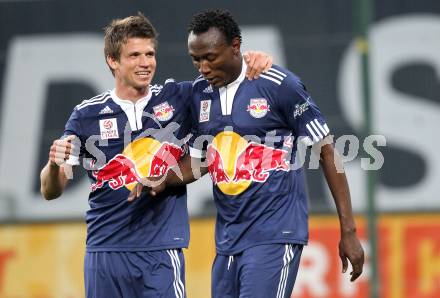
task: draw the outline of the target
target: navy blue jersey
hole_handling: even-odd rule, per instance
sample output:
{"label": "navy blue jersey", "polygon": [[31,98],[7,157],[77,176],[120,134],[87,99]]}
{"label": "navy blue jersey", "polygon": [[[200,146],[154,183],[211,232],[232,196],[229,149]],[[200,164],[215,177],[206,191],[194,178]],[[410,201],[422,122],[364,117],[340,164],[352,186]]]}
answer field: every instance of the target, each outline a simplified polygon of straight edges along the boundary
{"label": "navy blue jersey", "polygon": [[240,76],[235,82],[219,89],[211,87],[201,76],[194,82],[192,106],[193,136],[190,142],[191,155],[197,157],[206,157],[209,172],[214,184],[214,198],[218,211],[216,225],[216,245],[218,254],[232,255],[255,245],[273,243],[292,243],[305,244],[308,239],[308,210],[303,168],[296,169],[293,165],[298,146],[301,142],[307,146],[314,144],[324,138],[330,132],[323,117],[298,77],[283,68],[275,66],[255,80],[249,81],[244,77],[245,65]]}
{"label": "navy blue jersey", "polygon": [[189,132],[190,123],[188,115],[189,98],[192,86],[190,82],[176,83],[169,79],[163,86],[157,85],[151,86],[149,94],[135,103],[118,98],[113,90],[84,101],[76,106],[65,128],[64,135],[77,135],[81,142],[80,159],[73,157],[67,161],[72,164],[81,164],[86,168],[91,184],[89,199],[90,209],[86,213],[87,231],[87,251],[143,251],[187,247],[189,240],[189,227],[186,192],[186,187],[171,188],[151,199],[146,193],[131,203],[126,199],[140,177],[162,176],[170,167],[175,166],[185,150],[185,137]]}

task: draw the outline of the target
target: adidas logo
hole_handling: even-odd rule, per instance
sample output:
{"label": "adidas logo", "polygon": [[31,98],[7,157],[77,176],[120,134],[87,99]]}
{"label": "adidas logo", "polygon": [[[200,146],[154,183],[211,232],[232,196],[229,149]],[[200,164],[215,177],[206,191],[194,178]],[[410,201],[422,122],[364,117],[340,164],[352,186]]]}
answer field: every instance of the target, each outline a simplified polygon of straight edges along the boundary
{"label": "adidas logo", "polygon": [[213,91],[212,86],[210,85],[204,89],[203,92],[206,93],[212,93]]}
{"label": "adidas logo", "polygon": [[113,113],[113,110],[108,106],[106,106],[106,107],[102,109],[99,113],[100,114],[108,114]]}

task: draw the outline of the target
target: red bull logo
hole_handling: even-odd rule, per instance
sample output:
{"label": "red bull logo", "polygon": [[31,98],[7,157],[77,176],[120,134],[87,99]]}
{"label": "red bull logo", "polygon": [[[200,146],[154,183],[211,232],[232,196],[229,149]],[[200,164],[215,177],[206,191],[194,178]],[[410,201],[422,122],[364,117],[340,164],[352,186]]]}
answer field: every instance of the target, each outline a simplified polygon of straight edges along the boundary
{"label": "red bull logo", "polygon": [[247,108],[247,109],[254,118],[261,118],[265,116],[270,109],[266,99],[264,98],[253,98],[255,99],[250,99],[250,102]]}
{"label": "red bull logo", "polygon": [[153,107],[154,114],[156,118],[160,121],[167,121],[171,119],[173,115],[174,108],[165,101],[165,102]]}
{"label": "red bull logo", "polygon": [[289,171],[290,167],[287,158],[288,151],[281,149],[276,149],[265,145],[252,142],[249,143],[239,135],[233,132],[222,132],[215,137],[213,141],[208,147],[207,153],[208,169],[214,183],[226,194],[235,195],[240,193],[247,189],[252,182],[264,183],[268,178],[271,171]]}
{"label": "red bull logo", "polygon": [[91,185],[91,190],[93,191],[104,186],[106,182],[110,188],[115,190],[125,186],[131,191],[137,182],[138,182],[144,177],[151,177],[164,175],[170,168],[176,166],[179,160],[183,154],[183,150],[178,146],[170,143],[163,143],[151,138],[142,138],[130,143],[124,150],[122,154],[118,154],[114,157],[106,164],[99,169],[92,172],[97,181]]}

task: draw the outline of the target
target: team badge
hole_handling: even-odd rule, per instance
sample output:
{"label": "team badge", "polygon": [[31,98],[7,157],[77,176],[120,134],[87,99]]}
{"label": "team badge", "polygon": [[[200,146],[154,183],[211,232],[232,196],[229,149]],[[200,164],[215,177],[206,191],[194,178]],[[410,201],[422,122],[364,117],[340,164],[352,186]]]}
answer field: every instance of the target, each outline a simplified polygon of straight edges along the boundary
{"label": "team badge", "polygon": [[267,103],[267,100],[264,98],[252,98],[254,99],[250,99],[250,103],[247,108],[247,111],[251,113],[249,114],[255,118],[261,118],[265,116],[270,109],[270,107]]}
{"label": "team badge", "polygon": [[116,118],[108,118],[110,119],[105,119],[99,120],[100,131],[101,139],[105,140],[106,139],[115,139],[119,138],[119,137]]}
{"label": "team badge", "polygon": [[171,119],[173,115],[174,108],[165,101],[159,105],[153,107],[153,111],[156,118],[160,121],[167,121]]}
{"label": "team badge", "polygon": [[209,121],[211,104],[211,100],[202,100],[200,105],[200,109],[199,122],[205,122]]}

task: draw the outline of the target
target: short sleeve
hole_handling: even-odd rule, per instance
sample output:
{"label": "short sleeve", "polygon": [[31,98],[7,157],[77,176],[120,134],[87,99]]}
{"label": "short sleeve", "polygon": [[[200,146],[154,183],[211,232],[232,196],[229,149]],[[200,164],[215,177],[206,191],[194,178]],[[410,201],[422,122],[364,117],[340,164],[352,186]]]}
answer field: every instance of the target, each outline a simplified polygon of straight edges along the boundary
{"label": "short sleeve", "polygon": [[79,111],[75,108],[68,120],[65,126],[64,132],[62,138],[64,138],[70,135],[75,135],[77,138],[73,140],[74,148],[75,148],[71,153],[66,163],[70,165],[80,165],[79,159],[82,155],[84,150],[82,144],[81,137],[81,133],[80,118]]}
{"label": "short sleeve", "polygon": [[290,75],[283,82],[279,87],[277,99],[280,105],[280,112],[284,117],[290,129],[292,129],[296,138],[307,146],[311,146],[321,140],[328,135],[330,131],[323,115],[307,91],[304,85],[297,77]]}

